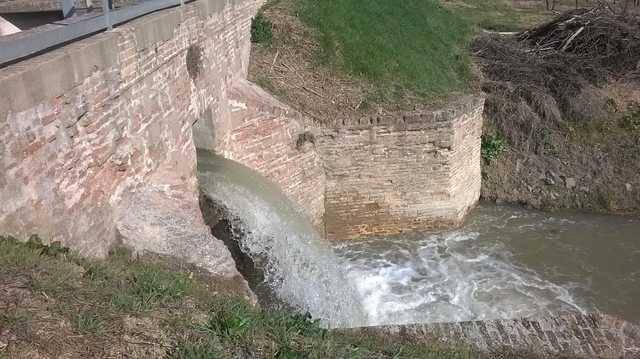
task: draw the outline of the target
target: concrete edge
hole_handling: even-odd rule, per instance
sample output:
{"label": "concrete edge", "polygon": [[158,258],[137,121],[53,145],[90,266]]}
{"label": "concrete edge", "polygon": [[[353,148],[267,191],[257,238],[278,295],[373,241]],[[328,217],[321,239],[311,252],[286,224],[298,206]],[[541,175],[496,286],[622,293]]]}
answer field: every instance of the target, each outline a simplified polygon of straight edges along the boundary
{"label": "concrete edge", "polygon": [[134,29],[138,48],[149,48],[174,36],[175,31],[185,19],[185,10],[195,10],[196,16],[209,17],[221,12],[227,7],[236,5],[251,0],[197,0],[185,5],[185,9],[179,7],[162,10],[133,20],[118,27],[113,31],[103,32],[5,67],[0,69],[0,118],[5,118],[7,114],[23,111],[52,98],[60,96],[80,84],[95,72],[113,66],[119,66],[118,38],[120,35],[117,29]]}
{"label": "concrete edge", "polygon": [[472,94],[467,94],[449,101],[442,105],[434,106],[428,106],[423,109],[419,109],[411,111],[399,111],[377,116],[370,116],[348,119],[337,119],[333,122],[328,124],[317,124],[318,127],[329,130],[357,130],[368,129],[376,126],[387,127],[409,131],[414,131],[442,127],[451,127],[454,121],[461,117],[462,115],[471,113],[484,106],[485,96],[481,93],[476,93]]}

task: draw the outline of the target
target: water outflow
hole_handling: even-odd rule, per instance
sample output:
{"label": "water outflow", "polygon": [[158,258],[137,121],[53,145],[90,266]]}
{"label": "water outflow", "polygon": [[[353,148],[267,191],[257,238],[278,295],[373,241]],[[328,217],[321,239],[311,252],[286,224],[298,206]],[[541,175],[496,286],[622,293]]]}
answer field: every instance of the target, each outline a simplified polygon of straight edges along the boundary
{"label": "water outflow", "polygon": [[344,243],[336,248],[338,253],[349,260],[347,266],[348,276],[357,283],[357,288],[363,299],[365,309],[369,316],[371,325],[398,324],[429,322],[449,322],[522,317],[568,310],[583,311],[568,290],[538,276],[535,272],[519,267],[500,257],[503,253],[497,248],[480,248],[476,243],[480,234],[472,232],[450,232],[411,238],[392,238],[368,240],[360,242]]}
{"label": "water outflow", "polygon": [[282,301],[302,311],[306,311],[329,327],[349,327],[363,325],[366,321],[357,292],[342,272],[344,266],[326,243],[314,229],[312,225],[292,202],[288,200],[277,186],[253,170],[204,150],[198,150],[198,177],[202,193],[213,201],[224,205],[233,215],[242,221],[244,228],[239,244],[242,251],[258,262],[264,263],[263,271],[266,282],[274,294]]}
{"label": "water outflow", "polygon": [[484,204],[475,209],[462,229],[437,233],[336,243],[334,248],[337,254],[345,259],[348,275],[356,284],[371,324],[397,324],[423,322],[442,322],[523,317],[555,313],[561,311],[600,311],[633,321],[640,321],[640,310],[637,304],[640,299],[640,219],[636,218],[568,213],[546,213],[515,207]]}

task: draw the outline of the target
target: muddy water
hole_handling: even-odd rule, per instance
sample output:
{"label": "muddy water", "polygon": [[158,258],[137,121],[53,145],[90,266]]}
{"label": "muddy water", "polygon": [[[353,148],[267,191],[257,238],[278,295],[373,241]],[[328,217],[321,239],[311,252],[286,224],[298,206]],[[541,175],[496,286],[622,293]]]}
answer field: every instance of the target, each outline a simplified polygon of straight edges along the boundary
{"label": "muddy water", "polygon": [[567,310],[590,311],[602,311],[635,322],[640,322],[640,218],[621,217],[568,213],[554,214],[531,211],[516,207],[483,204],[473,212],[465,225],[459,230],[424,235],[374,239],[357,242],[337,242],[333,249],[345,261],[344,270],[359,292],[371,324],[459,321],[464,320],[521,317]]}

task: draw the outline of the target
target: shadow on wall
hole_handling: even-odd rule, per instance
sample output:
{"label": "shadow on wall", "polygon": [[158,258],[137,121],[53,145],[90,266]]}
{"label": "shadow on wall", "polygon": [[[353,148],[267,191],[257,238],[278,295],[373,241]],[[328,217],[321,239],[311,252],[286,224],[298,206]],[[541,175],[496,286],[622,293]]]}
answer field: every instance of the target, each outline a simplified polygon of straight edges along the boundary
{"label": "shadow on wall", "polygon": [[200,197],[200,206],[204,219],[205,223],[210,229],[214,237],[222,241],[228,248],[235,262],[236,267],[248,283],[252,291],[256,294],[260,306],[264,308],[283,309],[288,306],[277,298],[271,289],[265,281],[264,270],[264,265],[261,260],[254,261],[249,255],[243,252],[240,246],[240,242],[246,231],[246,225],[237,217],[233,215],[224,204],[214,201],[201,192]]}

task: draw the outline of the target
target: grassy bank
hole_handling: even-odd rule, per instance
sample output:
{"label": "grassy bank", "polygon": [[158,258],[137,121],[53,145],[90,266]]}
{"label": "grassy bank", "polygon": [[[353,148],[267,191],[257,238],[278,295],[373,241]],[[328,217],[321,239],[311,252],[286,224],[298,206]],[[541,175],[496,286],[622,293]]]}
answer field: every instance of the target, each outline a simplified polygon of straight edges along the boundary
{"label": "grassy bank", "polygon": [[436,0],[411,0],[401,1],[371,0],[364,4],[358,0],[328,1],[300,0],[300,11],[303,20],[317,31],[320,46],[318,56],[322,63],[337,66],[351,74],[371,81],[389,90],[410,90],[422,96],[432,96],[462,89],[470,78],[470,61],[466,50],[472,31],[471,24],[463,18],[446,9]]}
{"label": "grassy bank", "polygon": [[336,334],[323,329],[311,318],[293,313],[262,311],[249,305],[241,299],[226,295],[215,286],[215,280],[187,266],[160,258],[132,258],[125,249],[114,250],[109,258],[102,261],[85,259],[59,246],[44,246],[35,240],[25,243],[0,237],[0,358],[71,357],[94,358],[106,357],[153,358],[163,357],[176,358],[471,358],[471,353],[460,349],[444,349],[399,342],[387,342],[383,339]]}
{"label": "grassy bank", "polygon": [[386,111],[407,110],[445,102],[450,98],[466,93],[479,91],[476,73],[473,69],[469,46],[471,39],[483,29],[502,30],[522,29],[547,18],[552,14],[541,7],[526,8],[518,7],[510,0],[413,0],[403,1],[371,0],[365,4],[355,0],[334,1],[298,0],[271,0],[254,19],[252,34],[255,43],[250,68],[250,79],[295,108],[322,122],[341,117],[354,117]]}
{"label": "grassy bank", "polygon": [[[458,16],[466,19],[474,25],[476,30],[503,31],[520,31],[536,25],[549,19],[553,16],[553,12],[547,10],[544,6],[544,1],[528,1],[528,6],[518,6],[516,1],[510,0],[445,0],[442,4]],[[559,1],[558,8],[566,8],[567,1]],[[520,1],[526,5],[527,1]]]}

